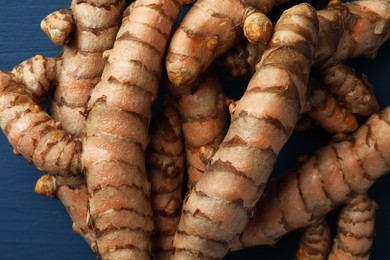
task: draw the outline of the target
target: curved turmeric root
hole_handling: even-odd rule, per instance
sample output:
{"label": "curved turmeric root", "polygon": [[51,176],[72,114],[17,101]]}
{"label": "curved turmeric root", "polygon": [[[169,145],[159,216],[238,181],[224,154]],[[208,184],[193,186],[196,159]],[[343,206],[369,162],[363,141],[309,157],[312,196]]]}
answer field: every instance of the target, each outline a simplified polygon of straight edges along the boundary
{"label": "curved turmeric root", "polygon": [[375,97],[372,84],[370,84],[365,76],[358,76],[353,69],[343,64],[338,64],[322,70],[321,69],[322,80],[326,86],[326,87],[339,101],[345,107],[349,109],[353,113],[361,115],[370,115],[378,110],[379,106]]}
{"label": "curved turmeric root", "polygon": [[347,133],[355,131],[359,126],[356,118],[354,114],[337,102],[337,101],[318,80],[311,76],[309,83],[310,92],[308,100],[311,106],[307,114],[310,117],[319,125],[327,131],[331,133]]}
{"label": "curved turmeric root", "polygon": [[332,244],[332,237],[330,228],[328,224],[324,218],[322,221],[311,226],[305,228],[302,232],[298,250],[295,260],[323,260],[327,259],[327,256],[331,248]]}
{"label": "curved turmeric root", "polygon": [[225,103],[225,98],[221,84],[215,74],[209,71],[201,76],[195,83],[188,85],[177,87],[168,82],[166,86],[180,116],[185,144],[188,181],[189,186],[195,184],[202,176],[206,168],[206,164],[202,158],[204,149],[216,150],[226,134],[228,123],[228,112]]}
{"label": "curved turmeric root", "polygon": [[390,138],[388,134],[390,130],[390,106],[378,113],[371,116],[366,123],[359,128],[356,132],[344,141],[333,143],[321,149],[303,165],[297,169],[271,182],[267,188],[265,195],[258,204],[258,210],[255,217],[247,226],[240,239],[234,248],[237,249],[250,246],[276,243],[283,235],[293,230],[311,225],[317,219],[323,217],[330,211],[342,204],[347,202],[351,194],[364,194],[378,178],[390,171]]}
{"label": "curved turmeric root", "polygon": [[27,160],[35,165],[39,170],[47,172],[53,175],[69,176],[81,173],[81,143],[73,138],[62,129],[61,124],[52,119],[47,113],[42,110],[22,88],[20,82],[18,82],[12,74],[8,73],[0,72],[0,115],[1,121],[0,125],[5,135],[10,143],[13,147],[15,153],[23,155]]}
{"label": "curved turmeric root", "polygon": [[173,250],[172,244],[174,235],[179,222],[182,202],[182,185],[184,173],[184,154],[182,140],[182,133],[179,116],[171,104],[166,103],[161,113],[152,121],[149,132],[150,136],[150,142],[147,149],[146,160],[147,170],[152,192],[151,197],[154,222],[155,226],[153,238],[153,251],[158,259],[169,259]]}
{"label": "curved turmeric root", "polygon": [[[166,67],[169,78],[173,84],[179,86],[193,83],[209,66],[214,60],[229,49],[236,43],[244,37],[243,25],[248,17],[254,13],[260,12],[267,14],[277,2],[288,2],[286,1],[269,0],[261,1],[250,1],[232,0],[228,1],[198,0],[186,14],[179,27],[175,32],[169,46],[166,59]],[[270,22],[261,19],[260,23],[256,22],[258,28],[264,28],[265,32]],[[267,31],[263,36],[257,37],[253,37],[257,42],[263,41],[262,37],[270,37]]]}
{"label": "curved turmeric root", "polygon": [[[182,215],[174,241],[175,250],[172,259],[194,258],[205,259],[221,259],[228,251],[232,242],[236,239],[243,230],[250,218],[257,201],[261,195],[279,152],[291,133],[303,106],[307,83],[317,38],[317,21],[314,9],[307,4],[300,4],[284,12],[275,28],[275,32],[270,42],[269,47],[264,53],[260,68],[250,82],[244,95],[239,102],[232,117],[229,130],[224,140],[212,158],[211,163],[204,175],[189,192],[184,202]],[[274,109],[275,106],[284,108],[279,110]]]}
{"label": "curved turmeric root", "polygon": [[106,53],[107,59],[100,82],[93,89],[88,105],[88,114],[86,124],[86,132],[83,142],[83,149],[82,160],[85,170],[89,195],[89,216],[90,224],[96,235],[97,252],[101,255],[102,259],[151,259],[151,241],[153,228],[152,209],[150,199],[150,185],[147,179],[145,161],[145,152],[148,141],[148,130],[152,112],[152,103],[156,99],[158,85],[162,68],[162,60],[174,21],[183,3],[173,0],[138,0],[131,8],[124,12],[122,23],[117,35],[113,48]]}
{"label": "curved turmeric root", "polygon": [[371,249],[375,232],[375,212],[378,205],[364,194],[362,195],[357,195],[352,197],[343,208],[340,213],[338,224],[338,230],[336,238],[334,240],[333,246],[328,258],[329,260],[346,259],[360,259],[368,260],[370,257]]}

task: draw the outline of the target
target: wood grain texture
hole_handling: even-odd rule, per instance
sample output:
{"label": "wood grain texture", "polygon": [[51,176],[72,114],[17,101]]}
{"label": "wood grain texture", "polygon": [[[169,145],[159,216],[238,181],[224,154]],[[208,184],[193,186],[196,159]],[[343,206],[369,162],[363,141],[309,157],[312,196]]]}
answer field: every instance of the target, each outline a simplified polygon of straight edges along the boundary
{"label": "wood grain texture", "polygon": [[[10,146],[2,133],[0,133],[0,208],[0,245],[1,259],[60,260],[94,260],[95,256],[80,236],[72,232],[70,220],[65,210],[59,201],[48,199],[34,193],[34,186],[36,181],[42,174],[31,165],[22,157],[14,155]],[[3,1],[0,10],[0,70],[10,70],[20,62],[37,54],[49,56],[57,56],[63,48],[54,46],[46,37],[39,27],[40,21],[48,14],[57,9],[69,7],[71,1],[36,0],[18,1]],[[390,221],[390,205],[388,201],[390,197],[390,175],[381,178],[370,190],[370,196],[378,203],[376,236],[373,244],[372,259],[379,260],[390,259]],[[386,43],[380,50],[375,60],[360,58],[350,62],[350,65],[356,69],[358,73],[365,73],[375,88],[375,92],[381,106],[390,105],[390,43]],[[295,133],[292,138],[283,149],[274,173],[276,175],[296,165],[296,159],[299,154],[310,153],[330,140],[330,136],[319,130],[311,134]],[[260,255],[265,259],[293,259],[299,239],[298,233],[294,232],[288,235],[275,246],[256,247],[229,254],[225,259],[257,259]],[[224,82],[226,90],[230,97],[239,97],[237,82],[228,84]]]}

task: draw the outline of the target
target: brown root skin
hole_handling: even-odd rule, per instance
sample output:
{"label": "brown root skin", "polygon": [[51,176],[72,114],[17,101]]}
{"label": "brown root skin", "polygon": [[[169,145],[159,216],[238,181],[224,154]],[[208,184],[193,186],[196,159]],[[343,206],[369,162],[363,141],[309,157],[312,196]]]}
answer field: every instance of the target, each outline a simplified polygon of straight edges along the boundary
{"label": "brown root skin", "polygon": [[322,80],[326,86],[326,87],[337,99],[342,104],[352,112],[361,115],[371,115],[379,109],[379,105],[374,94],[373,87],[368,81],[365,76],[358,76],[353,69],[343,64],[338,64],[325,69],[321,70],[321,74]]}
{"label": "brown root skin", "polygon": [[332,244],[332,236],[330,228],[328,224],[325,219],[317,223],[302,230],[300,241],[295,259],[296,260],[323,260],[327,259],[327,256],[331,248]]}
{"label": "brown root skin", "polygon": [[169,46],[166,59],[166,67],[169,78],[173,84],[178,86],[190,84],[199,78],[200,74],[207,69],[212,62],[244,37],[242,30],[242,26],[246,17],[257,10],[266,14],[271,10],[275,3],[275,0],[257,1],[246,1],[238,0],[226,1],[198,0],[191,8],[182,21],[179,27],[175,32]]}
{"label": "brown root skin", "polygon": [[334,239],[333,246],[328,258],[329,260],[346,259],[350,259],[369,260],[373,241],[375,234],[375,213],[378,205],[365,194],[362,195],[357,195],[352,197],[341,210],[338,223],[338,230],[336,238]]}
{"label": "brown root skin", "polygon": [[[378,49],[390,38],[390,30],[388,30],[390,21],[389,13],[390,3],[388,0],[382,1],[376,1],[362,0],[351,3],[335,3],[317,12],[319,19],[319,45],[316,50],[315,61],[315,66],[323,69],[343,62],[348,59],[364,55],[374,58]],[[225,53],[221,58],[223,66],[226,75],[230,75],[231,77],[245,80],[251,77],[255,70],[256,63],[253,59],[262,55],[263,49],[252,48],[247,41],[243,41]],[[247,51],[250,55],[246,54]]]}
{"label": "brown root skin", "polygon": [[181,127],[179,117],[172,105],[166,102],[162,112],[151,122],[149,133],[150,139],[146,155],[146,161],[148,177],[151,184],[151,198],[155,228],[153,238],[153,252],[157,259],[168,259],[173,251],[172,242],[179,221],[182,202],[182,184],[184,173],[184,152]]}
{"label": "brown root skin", "polygon": [[78,138],[82,136],[85,130],[85,112],[90,92],[100,79],[104,64],[106,60],[103,56],[103,52],[111,48],[114,42],[124,4],[124,0],[114,1],[106,0],[96,5],[83,1],[73,1],[71,8],[53,12],[44,19],[41,24],[42,29],[56,45],[65,44],[62,54],[54,58],[49,58],[37,56],[26,61],[16,66],[13,71],[18,79],[25,84],[28,92],[39,103],[46,99],[48,91],[55,85],[51,107],[51,111],[53,118],[61,122],[65,130],[72,135]]}
{"label": "brown root skin", "polygon": [[212,149],[217,149],[219,145],[222,141],[226,133],[228,125],[228,112],[225,103],[225,98],[220,81],[213,72],[209,71],[201,75],[195,83],[189,85],[177,87],[173,85],[168,81],[166,87],[180,116],[185,144],[188,181],[189,186],[195,184],[201,177],[206,169],[206,165],[202,160],[200,153],[201,147],[208,147]]}
{"label": "brown root skin", "polygon": [[[268,49],[264,52],[260,67],[250,82],[246,91],[240,100],[233,115],[227,135],[212,158],[210,165],[201,179],[191,188],[184,201],[182,215],[174,241],[175,251],[172,259],[179,259],[190,256],[202,259],[222,259],[228,251],[230,246],[243,230],[253,213],[253,208],[261,195],[279,152],[291,133],[305,101],[306,87],[317,39],[318,21],[313,8],[307,4],[300,4],[284,12],[275,28],[275,32],[270,41]],[[258,99],[265,100],[259,103]]]}
{"label": "brown root skin", "polygon": [[331,94],[324,85],[312,76],[311,77],[308,88],[310,88],[309,101],[311,107],[307,114],[310,117],[319,125],[327,131],[334,134],[337,133],[349,133],[355,131],[359,126],[355,115],[339,103],[337,101]]}
{"label": "brown root skin", "polygon": [[153,215],[150,197],[151,189],[146,173],[145,152],[148,142],[148,131],[151,118],[152,104],[156,97],[162,66],[162,61],[173,24],[181,7],[181,3],[173,0],[139,0],[129,9],[124,12],[121,26],[117,34],[113,48],[106,53],[107,59],[100,81],[93,90],[88,105],[88,113],[86,123],[86,133],[83,139],[83,152],[82,159],[85,170],[89,197],[89,224],[96,234],[96,247],[99,255],[104,259],[150,259],[152,246]]}
{"label": "brown root skin", "polygon": [[35,103],[29,95],[22,89],[21,85],[14,77],[11,73],[0,72],[0,109],[1,127],[6,137],[17,153],[23,155],[27,160],[35,165],[39,170],[47,172],[54,175],[69,176],[81,173],[81,142],[74,140],[64,131],[59,123],[54,120]]}
{"label": "brown root skin", "polygon": [[240,239],[232,249],[236,250],[245,247],[275,243],[284,235],[293,230],[311,225],[313,221],[324,216],[330,211],[347,201],[352,194],[364,194],[379,177],[389,172],[390,158],[390,138],[387,134],[390,130],[390,106],[371,116],[367,122],[363,125],[346,140],[331,144],[322,148],[303,165],[287,174],[269,183],[265,194],[258,204],[258,210],[254,218],[246,227]]}
{"label": "brown root skin", "polygon": [[66,44],[69,40],[70,35],[75,29],[75,23],[71,9],[60,9],[62,10],[55,11],[42,20],[41,25],[42,30],[47,36],[55,45],[60,46]]}

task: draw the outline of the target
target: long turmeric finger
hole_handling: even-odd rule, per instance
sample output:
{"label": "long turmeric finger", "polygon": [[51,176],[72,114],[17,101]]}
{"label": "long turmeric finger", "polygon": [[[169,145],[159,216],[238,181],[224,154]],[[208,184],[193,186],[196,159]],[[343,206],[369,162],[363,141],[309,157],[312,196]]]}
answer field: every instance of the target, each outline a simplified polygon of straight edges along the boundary
{"label": "long turmeric finger", "polygon": [[162,111],[151,123],[149,132],[150,136],[150,141],[146,155],[146,161],[148,176],[151,186],[152,191],[151,196],[154,222],[155,226],[153,238],[153,249],[154,253],[158,259],[169,259],[173,251],[172,242],[180,217],[182,201],[182,185],[184,173],[184,155],[181,126],[179,116],[173,106],[167,102]]}
{"label": "long turmeric finger", "polygon": [[201,76],[195,83],[188,85],[178,87],[174,86],[168,82],[167,89],[174,102],[180,116],[183,130],[183,135],[185,143],[188,183],[190,186],[196,183],[202,176],[205,170],[206,166],[201,157],[201,149],[206,148],[216,150],[226,134],[228,123],[228,112],[225,103],[225,98],[221,84],[215,74],[209,71]]}
{"label": "long turmeric finger", "polygon": [[322,221],[306,228],[302,232],[298,249],[297,254],[294,260],[323,260],[327,259],[327,256],[331,248],[332,244],[332,237],[330,228],[326,220],[324,218]]}
{"label": "long turmeric finger", "polygon": [[250,218],[257,201],[261,195],[280,150],[289,137],[300,114],[306,94],[306,86],[309,74],[317,38],[318,21],[313,8],[307,4],[300,4],[284,12],[275,27],[275,32],[270,41],[268,49],[264,52],[260,67],[250,82],[246,91],[235,109],[227,135],[214,155],[208,168],[203,176],[189,192],[184,202],[182,215],[174,241],[175,251],[172,259],[192,258],[209,259],[221,259],[227,252],[231,244],[243,230]]}
{"label": "long turmeric finger", "polygon": [[153,227],[152,211],[150,199],[150,185],[147,179],[145,161],[145,152],[148,142],[148,130],[152,112],[152,103],[156,99],[159,80],[162,69],[162,60],[174,21],[182,5],[181,1],[171,0],[138,0],[131,8],[124,12],[122,23],[117,35],[113,48],[106,53],[107,59],[100,82],[93,89],[88,105],[88,114],[86,124],[86,132],[83,142],[83,148],[82,159],[85,170],[89,196],[89,209],[90,223],[96,235],[97,250],[103,259],[149,259],[151,255],[151,242]]}
{"label": "long turmeric finger", "polygon": [[13,147],[15,153],[23,155],[27,160],[31,162],[40,170],[45,171],[51,174],[66,176],[79,174],[81,171],[81,143],[75,140],[61,128],[61,124],[52,119],[47,113],[42,110],[22,88],[20,83],[9,73],[0,72],[0,109],[1,127],[8,140]]}
{"label": "long turmeric finger", "polygon": [[287,0],[281,1],[274,0],[256,1],[248,1],[234,0],[228,1],[202,0],[198,0],[184,17],[179,27],[175,32],[170,43],[166,59],[166,67],[169,78],[174,85],[185,85],[194,82],[200,75],[204,71],[208,68],[212,61],[228,50],[237,42],[244,37],[242,27],[246,18],[255,12],[259,11],[266,14],[271,10],[274,5]]}
{"label": "long turmeric finger", "polygon": [[335,239],[330,253],[328,259],[331,260],[344,259],[369,260],[373,241],[375,233],[375,212],[378,205],[368,197],[367,194],[353,196],[343,208],[340,213],[338,224],[337,235]]}
{"label": "long turmeric finger", "polygon": [[246,227],[239,242],[235,245],[235,249],[262,244],[274,244],[285,234],[293,230],[310,225],[317,219],[322,217],[330,211],[348,200],[350,195],[355,193],[364,194],[378,178],[390,171],[390,139],[388,134],[390,130],[390,106],[371,116],[366,123],[359,128],[356,132],[344,141],[331,144],[321,149],[304,164],[297,169],[271,182],[265,195],[258,204],[258,210],[255,217]]}
{"label": "long turmeric finger", "polygon": [[358,76],[353,69],[343,64],[338,64],[322,70],[321,71],[322,80],[327,88],[339,101],[344,106],[354,113],[361,115],[370,115],[378,110],[379,106],[375,97],[372,84],[370,84],[365,76]]}
{"label": "long turmeric finger", "polygon": [[347,133],[352,132],[358,128],[358,123],[355,115],[343,106],[337,102],[337,101],[325,87],[318,80],[311,76],[311,80],[309,82],[309,86],[311,89],[308,99],[311,107],[307,114],[310,117],[319,125],[326,130],[331,133]]}

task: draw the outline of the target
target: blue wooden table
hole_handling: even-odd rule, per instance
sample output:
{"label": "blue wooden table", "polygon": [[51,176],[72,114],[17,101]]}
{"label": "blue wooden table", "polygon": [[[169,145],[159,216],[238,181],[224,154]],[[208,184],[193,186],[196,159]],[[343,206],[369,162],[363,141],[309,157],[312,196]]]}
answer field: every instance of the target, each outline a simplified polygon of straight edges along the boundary
{"label": "blue wooden table", "polygon": [[[35,194],[33,189],[36,181],[42,174],[34,166],[29,164],[23,157],[14,155],[11,147],[2,133],[0,134],[0,259],[45,259],[68,260],[95,259],[95,255],[91,251],[86,243],[76,234],[71,230],[71,222],[60,202]],[[41,31],[39,25],[41,20],[52,11],[69,7],[70,0],[57,1],[49,0],[26,0],[22,1],[1,1],[0,16],[0,70],[11,70],[13,66],[37,54],[48,56],[57,56],[61,51],[61,47],[54,46]],[[390,259],[390,191],[390,176],[384,176],[370,189],[370,195],[379,203],[379,209],[377,213],[377,227],[372,259]],[[359,73],[365,73],[373,84],[379,101],[382,107],[390,104],[390,43],[381,48],[375,60],[360,58],[351,62]],[[280,172],[295,165],[295,159],[298,154],[310,152],[329,140],[329,136],[316,133],[311,135],[305,135],[295,134],[283,150],[274,172]],[[256,260],[261,256],[265,259],[292,259],[297,246],[298,232],[293,232],[288,235],[277,245],[273,247],[266,246],[253,248],[227,255],[227,259],[251,258]]]}

